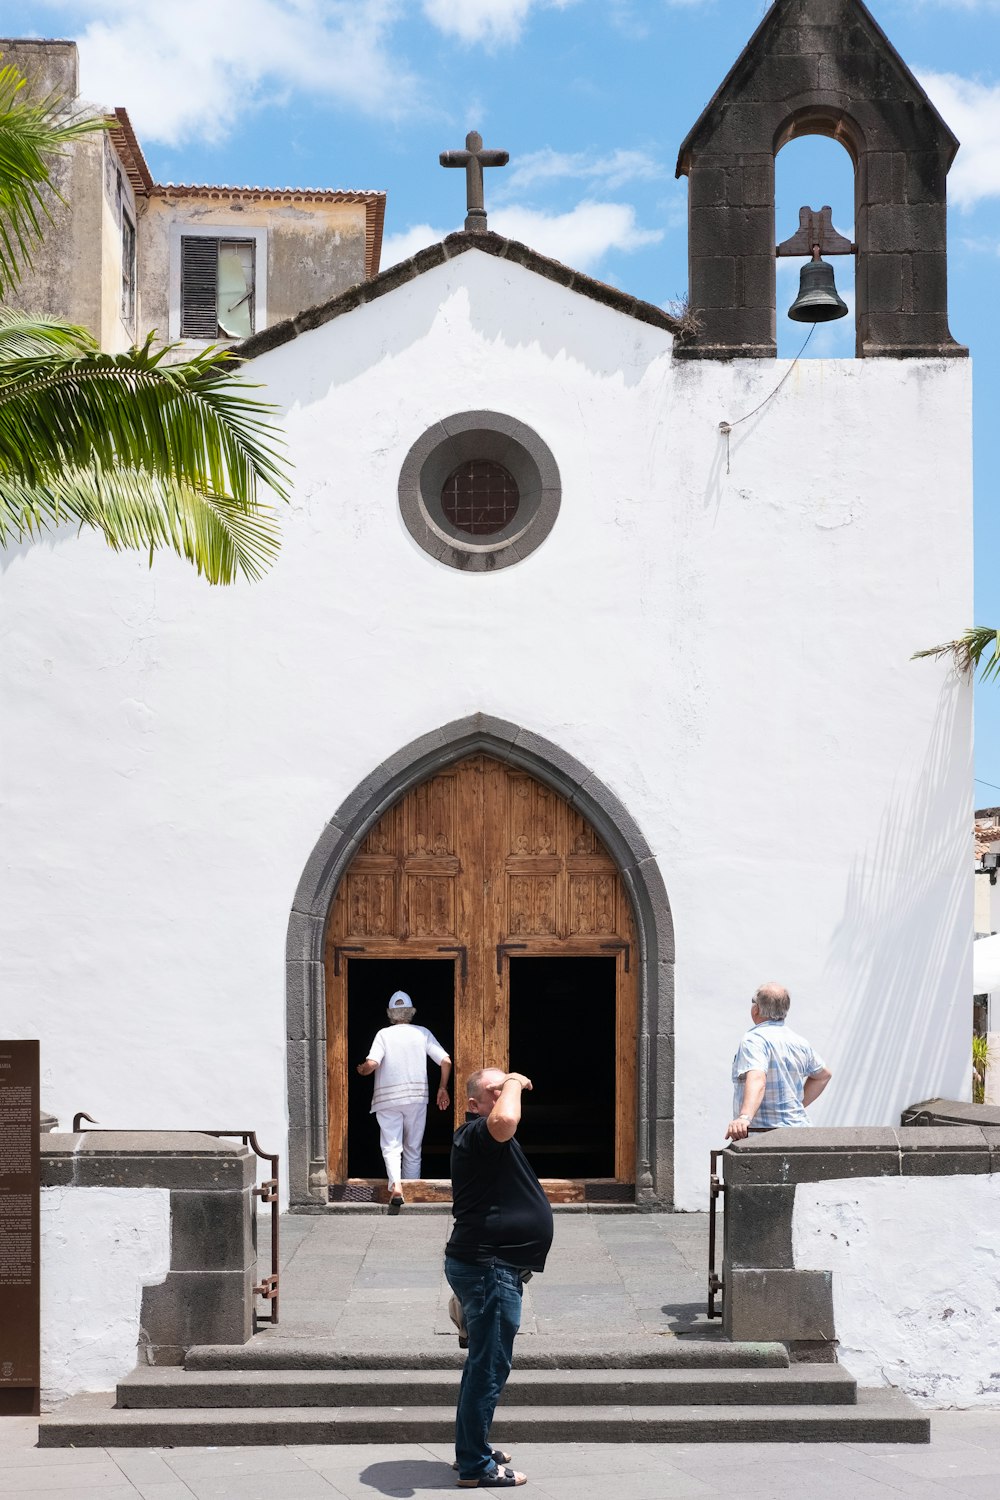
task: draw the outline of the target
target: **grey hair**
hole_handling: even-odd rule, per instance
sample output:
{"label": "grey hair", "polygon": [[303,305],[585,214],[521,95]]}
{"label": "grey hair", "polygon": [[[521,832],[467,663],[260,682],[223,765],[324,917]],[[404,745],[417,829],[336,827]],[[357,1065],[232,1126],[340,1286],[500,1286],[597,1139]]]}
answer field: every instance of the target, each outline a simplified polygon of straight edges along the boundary
{"label": "grey hair", "polygon": [[468,1077],[466,1087],[466,1097],[478,1099],[483,1087],[483,1080],[486,1075],[493,1072],[505,1073],[502,1068],[494,1066],[480,1069],[474,1072]]}
{"label": "grey hair", "polygon": [[768,983],[758,988],[754,997],[754,1002],[764,1020],[783,1021],[787,1015],[791,1001],[787,989],[775,983]]}
{"label": "grey hair", "polygon": [[404,1023],[411,1022],[416,1012],[416,1007],[398,1007],[387,1009],[387,1015],[392,1023]]}

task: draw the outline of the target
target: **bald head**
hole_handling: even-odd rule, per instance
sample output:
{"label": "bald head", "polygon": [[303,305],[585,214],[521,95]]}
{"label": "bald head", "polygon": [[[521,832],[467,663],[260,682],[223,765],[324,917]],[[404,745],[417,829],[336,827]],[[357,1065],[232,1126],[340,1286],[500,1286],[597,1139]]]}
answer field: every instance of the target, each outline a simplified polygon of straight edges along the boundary
{"label": "bald head", "polygon": [[754,997],[754,1003],[763,1020],[778,1021],[784,1020],[790,1007],[790,997],[787,989],[776,983],[767,983],[758,988]]}
{"label": "bald head", "polygon": [[486,1068],[475,1071],[467,1080],[467,1094],[468,1106],[471,1113],[489,1114],[493,1106],[507,1076],[504,1070],[497,1068]]}

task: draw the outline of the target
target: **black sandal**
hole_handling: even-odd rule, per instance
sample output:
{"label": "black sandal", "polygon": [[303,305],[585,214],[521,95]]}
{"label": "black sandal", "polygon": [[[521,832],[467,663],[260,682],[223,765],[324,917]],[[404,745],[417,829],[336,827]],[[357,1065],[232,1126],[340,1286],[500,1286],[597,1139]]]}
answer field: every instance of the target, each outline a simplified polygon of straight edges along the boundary
{"label": "black sandal", "polygon": [[458,1486],[466,1488],[483,1487],[516,1487],[526,1483],[526,1476],[517,1476],[512,1468],[499,1466],[477,1479],[465,1480],[459,1479]]}

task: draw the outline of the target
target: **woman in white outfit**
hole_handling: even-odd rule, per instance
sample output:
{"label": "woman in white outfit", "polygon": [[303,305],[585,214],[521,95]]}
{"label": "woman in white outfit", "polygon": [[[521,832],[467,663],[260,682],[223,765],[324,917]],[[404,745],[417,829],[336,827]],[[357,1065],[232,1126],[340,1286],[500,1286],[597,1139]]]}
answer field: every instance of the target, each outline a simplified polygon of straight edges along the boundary
{"label": "woman in white outfit", "polygon": [[397,1207],[403,1204],[402,1180],[421,1178],[421,1150],[429,1095],[426,1068],[427,1055],[441,1067],[441,1078],[436,1098],[438,1109],[447,1110],[451,1102],[447,1089],[453,1063],[429,1029],[411,1024],[416,1011],[408,994],[397,990],[390,998],[387,1012],[391,1025],[378,1031],[365,1060],[356,1067],[360,1076],[376,1073],[371,1112],[375,1114],[380,1128],[380,1141],[390,1187],[390,1202]]}

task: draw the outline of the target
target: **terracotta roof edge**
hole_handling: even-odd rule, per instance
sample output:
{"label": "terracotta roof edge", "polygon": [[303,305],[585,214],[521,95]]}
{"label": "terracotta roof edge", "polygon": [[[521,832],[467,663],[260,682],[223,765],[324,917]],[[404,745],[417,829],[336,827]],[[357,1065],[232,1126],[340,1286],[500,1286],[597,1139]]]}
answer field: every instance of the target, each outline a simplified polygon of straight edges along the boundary
{"label": "terracotta roof edge", "polygon": [[382,249],[386,201],[386,194],[382,192],[367,200],[366,205],[366,279],[371,280],[378,276]]}
{"label": "terracotta roof edge", "polygon": [[182,196],[197,196],[213,193],[236,195],[253,194],[263,196],[312,198],[332,201],[365,202],[381,199],[385,203],[385,190],[332,188],[309,188],[286,185],[281,187],[250,184],[168,183],[151,183],[151,193],[157,196],[175,195]]}
{"label": "terracotta roof edge", "polygon": [[113,143],[124,165],[134,192],[139,192],[149,197],[155,189],[154,181],[126,109],[122,107],[116,107],[111,118],[113,122],[109,131]]}

